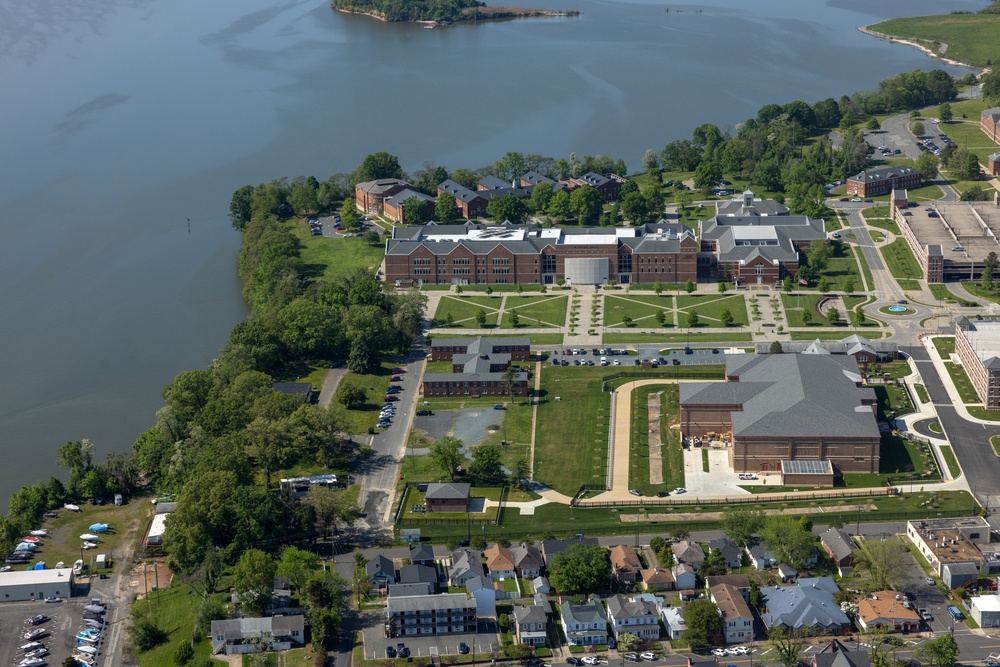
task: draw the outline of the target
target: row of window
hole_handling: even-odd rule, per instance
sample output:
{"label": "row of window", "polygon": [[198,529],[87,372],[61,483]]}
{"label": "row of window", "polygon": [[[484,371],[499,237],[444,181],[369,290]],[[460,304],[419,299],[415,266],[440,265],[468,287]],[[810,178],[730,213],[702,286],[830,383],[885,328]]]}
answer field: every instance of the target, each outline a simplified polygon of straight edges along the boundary
{"label": "row of window", "polygon": [[[501,388],[488,388],[476,393],[483,395],[494,395],[499,396],[506,395],[506,391]],[[448,396],[453,394],[446,389],[432,389],[425,392],[425,396]],[[470,389],[463,389],[465,390],[460,392],[470,396]]]}

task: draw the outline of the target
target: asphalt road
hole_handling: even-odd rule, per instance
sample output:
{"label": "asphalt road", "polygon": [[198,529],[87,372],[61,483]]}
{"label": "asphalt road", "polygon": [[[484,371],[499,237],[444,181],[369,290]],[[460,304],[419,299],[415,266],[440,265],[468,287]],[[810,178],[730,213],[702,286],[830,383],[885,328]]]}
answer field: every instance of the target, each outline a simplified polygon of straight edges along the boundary
{"label": "asphalt road", "polygon": [[913,358],[916,363],[946,436],[950,442],[973,492],[986,507],[1000,507],[1000,459],[994,454],[988,440],[991,436],[1000,433],[1000,426],[990,426],[969,422],[959,416],[926,349],[918,345],[901,349]]}

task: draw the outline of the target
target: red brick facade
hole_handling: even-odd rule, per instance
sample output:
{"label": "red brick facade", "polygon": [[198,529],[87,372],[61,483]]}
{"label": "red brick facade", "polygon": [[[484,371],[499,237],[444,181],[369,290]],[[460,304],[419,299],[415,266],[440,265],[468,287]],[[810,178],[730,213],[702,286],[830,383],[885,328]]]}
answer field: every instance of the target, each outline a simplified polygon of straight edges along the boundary
{"label": "red brick facade", "polygon": [[909,189],[918,187],[922,181],[919,172],[909,167],[903,168],[882,168],[861,173],[847,181],[847,194],[857,197],[866,197],[877,196],[890,193],[894,189]]}
{"label": "red brick facade", "polygon": [[1000,145],[1000,107],[997,107],[985,110],[981,113],[980,129],[984,133],[995,143]]}
{"label": "red brick facade", "polygon": [[[505,384],[501,381],[484,381],[470,380],[462,374],[456,374],[454,380],[446,380],[424,381],[423,386],[423,396],[431,397],[463,396],[477,398],[483,396],[495,396],[500,397],[508,395]],[[515,381],[512,386],[513,394],[517,396],[528,396],[528,390],[527,381]]]}
{"label": "red brick facade", "polygon": [[[469,347],[476,339],[463,340],[459,339],[449,339],[445,340],[436,340],[432,342],[431,353],[431,361],[452,361],[455,354],[469,354]],[[525,339],[522,343],[517,339],[495,339],[492,345],[488,345],[488,352],[495,354],[509,354],[512,361],[530,361],[530,344]],[[486,341],[490,339],[480,339]]]}
{"label": "red brick facade", "polygon": [[383,213],[385,200],[411,186],[404,181],[397,179],[382,179],[360,183],[356,187],[356,205],[359,210],[366,213],[378,215]]}

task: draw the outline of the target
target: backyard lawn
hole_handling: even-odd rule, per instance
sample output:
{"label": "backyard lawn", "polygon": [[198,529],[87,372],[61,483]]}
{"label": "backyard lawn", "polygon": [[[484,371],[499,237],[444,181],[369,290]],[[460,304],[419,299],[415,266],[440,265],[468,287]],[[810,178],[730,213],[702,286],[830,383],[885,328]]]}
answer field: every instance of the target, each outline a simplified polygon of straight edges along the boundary
{"label": "backyard lawn", "polygon": [[686,326],[686,319],[689,313],[697,312],[700,322],[697,328],[723,326],[719,320],[722,311],[728,308],[734,319],[731,326],[745,326],[749,323],[744,295],[704,294],[678,295],[677,302],[681,320],[679,326]]}
{"label": "backyard lawn", "polygon": [[625,317],[629,317],[639,327],[660,327],[655,315],[660,311],[664,312],[666,325],[673,325],[673,314],[674,300],[672,296],[664,295],[659,297],[655,296],[608,295],[604,297],[605,321],[605,326],[612,327],[622,326]]}

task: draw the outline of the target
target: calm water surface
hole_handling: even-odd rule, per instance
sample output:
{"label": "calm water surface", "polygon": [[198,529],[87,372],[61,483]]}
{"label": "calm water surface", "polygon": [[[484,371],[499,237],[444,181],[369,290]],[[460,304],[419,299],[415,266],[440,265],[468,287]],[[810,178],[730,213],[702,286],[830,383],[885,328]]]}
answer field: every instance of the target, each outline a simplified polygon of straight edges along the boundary
{"label": "calm water surface", "polygon": [[179,371],[206,366],[244,312],[234,268],[239,239],[224,217],[234,188],[281,175],[314,174],[320,178],[355,167],[367,152],[390,150],[411,170],[428,160],[451,167],[487,165],[508,149],[554,155],[607,153],[636,166],[644,150],[685,136],[704,121],[732,127],[765,103],[840,97],[900,71],[938,66],[915,50],[865,37],[855,27],[894,16],[979,8],[984,1],[960,0],[720,0],[689,4],[643,0],[524,0],[524,4],[582,10],[577,18],[520,21],[430,30],[335,14],[323,0],[169,0],[0,0],[0,427],[0,497],[53,471],[53,452],[65,440],[89,437],[102,453],[126,449],[153,420],[162,389]]}

